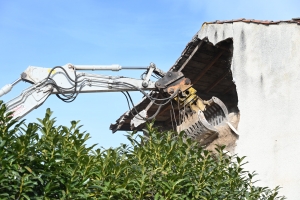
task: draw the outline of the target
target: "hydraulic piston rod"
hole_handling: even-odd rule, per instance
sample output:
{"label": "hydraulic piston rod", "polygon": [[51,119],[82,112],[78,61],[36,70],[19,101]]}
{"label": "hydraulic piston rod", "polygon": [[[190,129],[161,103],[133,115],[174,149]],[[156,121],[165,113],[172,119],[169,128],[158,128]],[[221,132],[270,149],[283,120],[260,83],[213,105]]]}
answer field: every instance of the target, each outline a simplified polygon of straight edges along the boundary
{"label": "hydraulic piston rod", "polygon": [[0,89],[0,97],[7,93],[11,91],[12,87],[22,80],[20,77],[19,79],[18,79],[11,84],[8,84],[4,86]]}
{"label": "hydraulic piston rod", "polygon": [[138,70],[146,70],[149,68],[147,67],[139,67],[127,66],[121,67],[123,66],[116,64],[112,64],[114,65],[69,65],[70,68],[73,68],[77,70],[105,70],[118,71],[123,69]]}

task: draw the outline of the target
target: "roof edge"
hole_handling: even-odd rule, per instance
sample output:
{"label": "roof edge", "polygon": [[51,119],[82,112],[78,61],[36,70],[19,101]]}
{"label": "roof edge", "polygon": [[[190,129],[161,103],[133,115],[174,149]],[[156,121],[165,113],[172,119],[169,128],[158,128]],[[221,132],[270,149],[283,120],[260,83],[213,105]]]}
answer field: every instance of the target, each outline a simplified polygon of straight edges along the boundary
{"label": "roof edge", "polygon": [[205,24],[220,24],[233,23],[237,22],[252,23],[256,24],[271,25],[277,25],[281,23],[293,23],[299,25],[300,25],[300,18],[294,18],[291,20],[281,20],[277,21],[261,20],[250,19],[240,18],[241,19],[225,20],[221,20],[223,21],[218,20],[211,22],[205,22],[201,25],[203,26]]}

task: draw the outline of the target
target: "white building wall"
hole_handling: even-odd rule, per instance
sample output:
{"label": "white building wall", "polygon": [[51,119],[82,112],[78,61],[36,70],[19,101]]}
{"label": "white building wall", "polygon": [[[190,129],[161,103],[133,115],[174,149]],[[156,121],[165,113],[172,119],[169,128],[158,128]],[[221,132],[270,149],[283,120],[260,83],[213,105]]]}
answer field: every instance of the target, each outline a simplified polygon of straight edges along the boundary
{"label": "white building wall", "polygon": [[238,130],[240,134],[235,151],[240,156],[246,156],[249,162],[246,166],[247,170],[255,171],[259,174],[256,178],[260,180],[259,185],[273,187],[279,185],[283,188],[279,191],[289,199],[300,200],[300,25],[283,23],[276,25],[265,25],[250,23],[236,22],[228,24],[204,24],[198,34],[199,39],[207,37],[209,41],[215,44],[228,38],[232,38],[234,50],[232,64],[231,68],[237,88],[238,100],[239,98],[238,106],[241,114]]}

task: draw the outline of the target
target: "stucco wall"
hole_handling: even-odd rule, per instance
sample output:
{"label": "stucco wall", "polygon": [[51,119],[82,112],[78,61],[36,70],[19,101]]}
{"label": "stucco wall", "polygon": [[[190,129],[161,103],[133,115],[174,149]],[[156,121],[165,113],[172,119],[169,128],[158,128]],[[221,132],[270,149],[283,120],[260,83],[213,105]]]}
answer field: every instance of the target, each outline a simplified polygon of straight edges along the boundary
{"label": "stucco wall", "polygon": [[247,170],[253,171],[254,170],[259,174],[256,178],[261,180],[259,184],[265,186],[274,187],[278,185],[282,186],[281,193],[290,199],[300,199],[300,104],[300,25],[283,23],[276,25],[267,25],[239,22],[228,24],[204,24],[198,34],[199,39],[207,37],[209,41],[215,44],[228,38],[232,38],[234,50],[232,64],[231,68],[237,88],[237,92],[239,100],[238,105],[240,110],[239,137],[235,151],[241,156],[247,156]]}

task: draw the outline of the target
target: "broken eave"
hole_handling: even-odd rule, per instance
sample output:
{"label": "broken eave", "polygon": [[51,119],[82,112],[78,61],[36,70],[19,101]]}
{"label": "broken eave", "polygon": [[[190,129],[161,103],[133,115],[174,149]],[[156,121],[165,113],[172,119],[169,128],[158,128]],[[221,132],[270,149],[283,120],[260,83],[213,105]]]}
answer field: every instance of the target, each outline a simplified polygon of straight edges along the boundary
{"label": "broken eave", "polygon": [[[231,39],[224,40],[216,45],[215,46],[205,39],[201,40],[195,36],[187,45],[182,54],[171,68],[169,71],[179,71],[183,72],[184,76],[192,81],[193,86],[197,91],[197,95],[206,100],[210,99],[213,96],[220,98],[230,110],[237,110],[237,96],[230,69],[233,49],[232,48],[233,44]],[[132,130],[130,122],[136,113],[146,108],[150,102],[146,97],[141,102],[136,105],[134,109],[126,112],[117,120],[115,124],[111,124],[110,129],[114,132],[119,130],[128,131]],[[172,108],[174,110],[177,122],[178,120],[178,109],[176,108],[176,104],[173,103],[173,108],[171,103],[164,105],[156,117],[154,125],[163,129],[172,129],[175,125],[171,116]],[[159,106],[153,105],[148,111],[148,116],[152,116],[157,110]],[[141,126],[136,129],[140,131],[143,127]]]}

